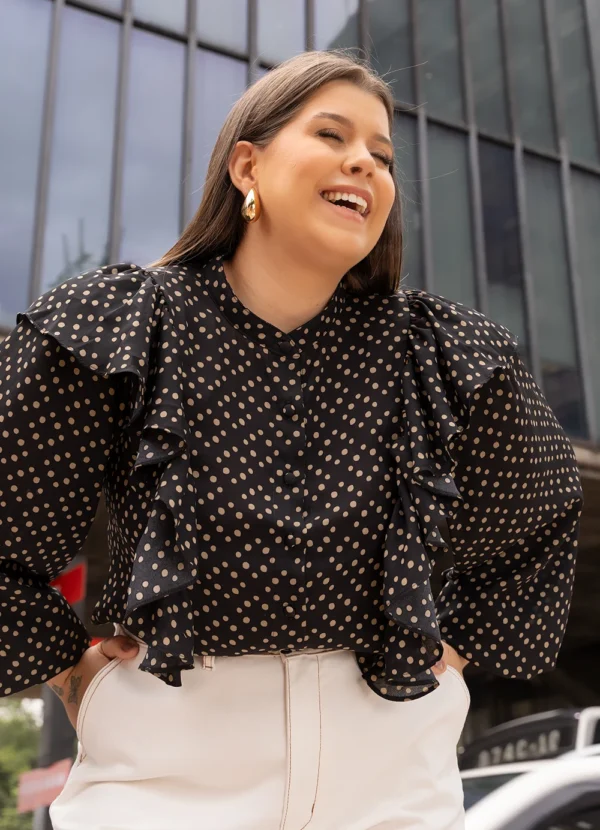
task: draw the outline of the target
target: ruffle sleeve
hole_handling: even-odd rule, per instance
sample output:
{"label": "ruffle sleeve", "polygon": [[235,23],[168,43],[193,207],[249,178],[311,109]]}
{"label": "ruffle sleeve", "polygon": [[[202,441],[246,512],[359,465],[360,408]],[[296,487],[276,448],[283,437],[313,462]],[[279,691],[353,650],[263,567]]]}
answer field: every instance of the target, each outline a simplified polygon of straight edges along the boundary
{"label": "ruffle sleeve", "polygon": [[[17,315],[18,323],[0,345],[0,696],[10,695],[46,681],[76,664],[89,644],[89,636],[81,620],[52,583],[81,550],[96,514],[108,461],[132,407],[131,388],[124,377],[104,377],[84,367],[62,343],[63,335],[56,339],[42,323],[39,329],[29,319],[30,311]],[[36,310],[44,306],[44,301],[35,304]]]}
{"label": "ruffle sleeve", "polygon": [[17,324],[25,318],[41,333],[51,337],[72,354],[82,366],[105,377],[128,373],[134,380],[134,399],[128,423],[137,419],[143,408],[148,382],[150,349],[161,312],[157,302],[157,286],[146,272],[134,265],[118,264],[97,269],[69,279],[42,295],[25,311],[17,313]]}
{"label": "ruffle sleeve", "polygon": [[[582,493],[573,447],[516,351],[517,340],[508,330],[476,311],[425,292],[405,292],[410,319],[402,384],[403,430],[393,448],[399,497],[388,533],[384,565],[384,600],[388,626],[383,651],[364,663],[368,683],[391,696],[406,698],[423,696],[439,685],[430,667],[442,656],[441,639],[451,643],[466,659],[497,674],[527,678],[553,667],[564,634],[571,598]],[[441,596],[434,602],[429,581],[437,552],[450,549],[454,565],[446,574]]]}
{"label": "ruffle sleeve", "polygon": [[[181,670],[194,666],[193,615],[189,596],[197,575],[195,498],[189,461],[188,425],[184,413],[184,397],[178,332],[184,325],[177,315],[183,312],[172,302],[158,271],[146,271],[132,264],[119,264],[98,269],[69,280],[44,295],[23,314],[41,332],[54,338],[84,366],[105,377],[127,374],[132,381],[132,406],[126,426],[136,423],[141,436],[129,484],[145,483],[149,467],[154,468],[152,480],[157,482],[145,529],[131,550],[131,573],[127,606],[120,622],[131,631],[144,631],[148,649],[140,668],[156,675],[170,685],[181,686]],[[105,622],[94,615],[93,622]]]}

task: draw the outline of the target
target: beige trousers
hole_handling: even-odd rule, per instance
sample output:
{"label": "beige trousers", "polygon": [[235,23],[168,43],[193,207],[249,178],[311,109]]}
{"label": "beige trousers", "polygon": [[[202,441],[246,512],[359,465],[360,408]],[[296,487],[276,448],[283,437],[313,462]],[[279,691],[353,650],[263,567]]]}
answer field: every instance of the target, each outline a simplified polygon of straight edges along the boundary
{"label": "beige trousers", "polygon": [[379,697],[365,684],[352,651],[306,651],[233,657],[198,658],[196,668],[183,674],[183,687],[174,688],[138,669],[145,647],[130,661],[113,660],[97,675],[83,697],[78,722],[79,753],[66,786],[50,808],[54,830],[326,830],[462,830],[464,823],[462,790],[455,749],[469,708],[469,693],[459,673],[450,667],[440,678],[440,688],[415,701],[393,702]]}

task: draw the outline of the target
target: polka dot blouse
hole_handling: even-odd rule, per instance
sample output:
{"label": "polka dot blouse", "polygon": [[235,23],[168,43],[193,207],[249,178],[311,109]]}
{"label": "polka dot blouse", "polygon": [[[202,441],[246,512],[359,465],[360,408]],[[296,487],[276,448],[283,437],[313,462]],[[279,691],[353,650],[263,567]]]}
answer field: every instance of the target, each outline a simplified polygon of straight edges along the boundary
{"label": "polka dot blouse", "polygon": [[[353,650],[366,684],[381,697],[400,701],[426,695],[439,685],[430,667],[441,657],[443,638],[474,664],[504,676],[528,678],[555,666],[570,606],[582,496],[573,448],[517,354],[515,337],[477,312],[419,290],[357,298],[340,285],[320,314],[287,334],[244,308],[227,281],[219,256],[207,261],[150,270],[127,264],[104,267],[61,283],[16,316],[16,326],[0,345],[0,693],[6,696],[48,679],[77,662],[90,638],[66,602],[49,584],[81,549],[104,491],[108,515],[107,540],[111,569],[93,617],[95,623],[118,622],[149,645],[140,668],[177,687],[197,655],[238,655],[321,647]],[[449,549],[454,559],[439,597],[433,598],[429,579],[438,552]]]}

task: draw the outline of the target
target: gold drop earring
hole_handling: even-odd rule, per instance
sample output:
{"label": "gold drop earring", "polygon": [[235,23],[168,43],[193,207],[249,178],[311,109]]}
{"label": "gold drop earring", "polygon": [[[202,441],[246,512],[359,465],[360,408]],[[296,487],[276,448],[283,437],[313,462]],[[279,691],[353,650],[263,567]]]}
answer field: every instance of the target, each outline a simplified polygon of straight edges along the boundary
{"label": "gold drop earring", "polygon": [[252,188],[248,193],[244,201],[241,211],[243,219],[248,223],[254,222],[259,218],[261,211],[261,201],[255,188]]}

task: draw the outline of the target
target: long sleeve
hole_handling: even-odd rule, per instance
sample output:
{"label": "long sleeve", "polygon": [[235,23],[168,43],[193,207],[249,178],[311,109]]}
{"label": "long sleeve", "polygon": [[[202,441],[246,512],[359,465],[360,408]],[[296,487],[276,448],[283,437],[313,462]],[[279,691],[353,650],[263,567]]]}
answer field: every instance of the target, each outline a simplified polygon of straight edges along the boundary
{"label": "long sleeve", "polygon": [[[477,311],[426,292],[406,291],[410,321],[403,377],[404,410],[398,442],[394,447],[400,502],[397,539],[401,545],[394,578],[388,580],[389,610],[411,636],[413,664],[420,666],[412,684],[418,694],[433,690],[438,685],[431,667],[441,654],[440,641],[446,640],[471,662],[501,676],[529,678],[554,667],[564,635],[572,597],[582,496],[581,482],[572,445],[518,354],[516,338],[509,331]],[[437,600],[432,597],[430,575],[440,550],[452,553],[453,561]],[[407,605],[420,611],[409,616]]]}
{"label": "long sleeve", "polygon": [[[180,669],[194,666],[193,637],[186,618],[187,602],[172,602],[174,584],[181,593],[195,581],[197,569],[193,487],[181,485],[190,478],[187,422],[184,415],[180,331],[186,327],[184,313],[163,283],[165,274],[147,271],[129,262],[107,265],[70,278],[46,292],[16,318],[17,326],[0,347],[0,581],[0,694],[8,695],[45,680],[76,663],[88,643],[88,636],[63,599],[48,585],[83,546],[95,515],[103,484],[108,496],[129,500],[129,491],[148,484],[147,470],[153,470],[155,492],[142,534],[118,540],[119,533],[107,534],[108,555],[116,584],[103,586],[118,617],[146,620],[160,642],[152,640],[142,669],[165,675],[165,682],[180,683]],[[161,571],[169,571],[168,597],[146,592],[149,550],[158,558],[170,546],[173,555],[163,559]],[[178,614],[177,654],[163,647],[171,634],[173,614]],[[131,440],[140,442],[133,457]],[[119,605],[126,593],[127,607]]]}
{"label": "long sleeve", "polygon": [[563,639],[571,603],[582,496],[579,475],[572,446],[517,353],[513,352],[505,370],[496,371],[488,383],[474,395],[468,427],[454,446],[454,478],[464,502],[448,525],[454,564],[436,604],[442,637],[470,661],[500,675],[528,678],[553,668]]}
{"label": "long sleeve", "polygon": [[76,663],[89,644],[89,635],[64,598],[49,584],[81,549],[96,515],[107,460],[118,432],[129,413],[127,377],[104,377],[81,365],[71,353],[51,337],[43,334],[20,314],[20,322],[0,344],[0,695],[6,696],[47,680]]}

